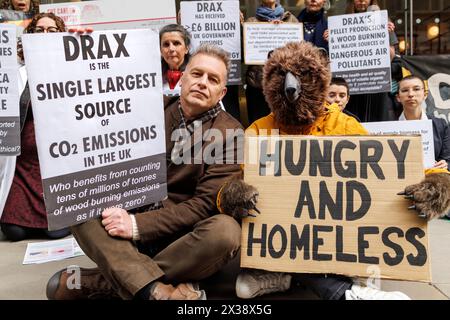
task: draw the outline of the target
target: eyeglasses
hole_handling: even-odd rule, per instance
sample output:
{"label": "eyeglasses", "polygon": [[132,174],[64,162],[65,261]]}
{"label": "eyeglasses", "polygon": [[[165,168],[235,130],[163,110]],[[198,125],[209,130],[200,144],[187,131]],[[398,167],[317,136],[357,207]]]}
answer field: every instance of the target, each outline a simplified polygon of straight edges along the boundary
{"label": "eyeglasses", "polygon": [[411,90],[415,93],[420,92],[423,90],[424,90],[424,88],[420,86],[414,86],[416,87],[406,88],[401,88],[399,91],[400,94],[408,94]]}
{"label": "eyeglasses", "polygon": [[59,29],[56,27],[51,26],[49,27],[37,27],[34,29],[34,33],[45,33],[43,32],[52,33],[59,32]]}

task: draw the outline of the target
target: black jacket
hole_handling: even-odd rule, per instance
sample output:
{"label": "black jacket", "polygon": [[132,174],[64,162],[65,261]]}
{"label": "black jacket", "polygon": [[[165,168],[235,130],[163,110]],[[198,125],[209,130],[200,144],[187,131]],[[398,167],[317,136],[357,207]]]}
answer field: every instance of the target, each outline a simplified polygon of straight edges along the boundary
{"label": "black jacket", "polygon": [[29,86],[28,82],[27,82],[24,89],[21,94],[19,102],[20,118],[20,130],[22,131],[23,128],[27,117],[28,112],[32,112],[30,110],[31,100]]}
{"label": "black jacket", "polygon": [[449,127],[446,121],[442,119],[429,115],[427,116],[432,120],[434,145],[435,157],[436,161],[442,160],[446,160],[448,165],[450,166],[450,134]]}

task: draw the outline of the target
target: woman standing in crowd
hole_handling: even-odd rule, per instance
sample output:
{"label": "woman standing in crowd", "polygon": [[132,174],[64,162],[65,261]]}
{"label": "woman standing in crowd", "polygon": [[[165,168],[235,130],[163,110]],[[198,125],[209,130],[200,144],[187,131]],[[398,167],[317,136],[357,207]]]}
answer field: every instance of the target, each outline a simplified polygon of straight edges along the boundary
{"label": "woman standing in crowd", "polygon": [[445,120],[437,118],[431,115],[427,115],[422,108],[422,105],[426,98],[425,85],[423,80],[416,76],[411,75],[404,78],[399,82],[399,91],[397,97],[398,102],[402,105],[403,111],[399,118],[400,121],[411,120],[424,120],[431,119],[433,128],[434,149],[435,155],[435,162],[434,167],[437,168],[448,169],[448,165],[450,161],[450,131]]}
{"label": "woman standing in crowd", "polygon": [[40,1],[38,0],[2,0],[0,6],[3,9],[7,9],[11,10],[20,11],[27,13],[29,12],[35,14],[39,12],[39,7]]}
{"label": "woman standing in crowd", "polygon": [[[21,94],[20,101],[21,146],[21,155],[17,157],[14,176],[0,221],[1,230],[9,240],[18,241],[32,237],[46,236],[53,239],[64,237],[69,234],[68,228],[56,231],[48,231],[47,216],[44,203],[42,182],[40,172],[32,113],[30,109],[31,105],[30,94],[27,84]],[[34,16],[34,17],[23,33],[40,33],[65,32],[65,25],[62,19],[51,13],[41,13]],[[18,83],[26,84],[26,73],[23,66],[20,71],[21,78]],[[23,54],[19,44],[18,54],[19,58],[23,59]]]}
{"label": "woman standing in crowd", "polygon": [[188,31],[180,25],[176,24],[171,24],[163,27],[159,32],[161,57],[163,85],[164,99],[165,105],[180,95],[180,91],[179,80],[190,58],[190,53],[189,53],[191,41],[191,37]]}
{"label": "woman standing in crowd", "polygon": [[304,40],[312,43],[318,47],[325,49],[328,53],[328,24],[326,15],[324,7],[328,0],[305,0],[305,8],[300,13],[298,17],[298,21],[303,23],[304,36]]}
{"label": "woman standing in crowd", "polygon": [[348,14],[366,12],[369,6],[378,6],[378,1],[376,0],[354,0],[352,1],[347,1],[346,13]]}
{"label": "woman standing in crowd", "polygon": [[[270,109],[263,95],[262,88],[263,66],[259,65],[251,65],[247,67],[246,78],[246,97],[249,123],[252,123],[262,117],[266,116],[270,113]],[[276,3],[276,0],[261,0],[261,5],[257,8],[255,16],[248,18],[246,22],[265,22],[280,23],[284,22],[293,23],[297,23],[298,21],[294,15],[288,11],[285,11],[281,5]]]}
{"label": "woman standing in crowd", "polygon": [[[162,71],[164,104],[165,106],[170,104],[179,97],[181,88],[180,89],[179,81],[190,57],[191,35],[183,26],[176,24],[171,24],[163,27],[160,31],[160,44]],[[226,105],[220,101],[222,109],[226,109]],[[239,119],[239,112],[237,109],[237,114],[232,115]]]}

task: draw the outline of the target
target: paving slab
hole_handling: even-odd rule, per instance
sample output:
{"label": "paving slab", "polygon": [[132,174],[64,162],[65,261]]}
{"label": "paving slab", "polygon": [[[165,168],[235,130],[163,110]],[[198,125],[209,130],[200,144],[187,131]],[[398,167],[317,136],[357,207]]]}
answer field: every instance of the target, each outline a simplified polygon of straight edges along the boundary
{"label": "paving slab", "polygon": [[[55,272],[70,265],[77,265],[83,267],[95,267],[95,265],[88,257],[84,256],[49,263],[28,265],[22,265],[24,255],[27,243],[34,241],[48,241],[46,240],[29,240],[13,243],[5,240],[0,231],[0,298],[9,300],[18,299],[28,300],[33,299],[46,299],[45,292],[45,287],[48,280]],[[430,244],[430,253],[432,264],[432,272],[433,284],[414,282],[386,280],[381,281],[381,289],[388,291],[402,291],[415,300],[442,300],[450,298],[450,222],[446,220],[435,220],[429,224]],[[286,294],[269,295],[264,299],[315,299],[314,295],[307,290],[299,288],[293,288]],[[230,278],[229,284],[217,283],[212,279],[204,283],[211,293],[209,297],[213,299],[223,298],[223,291],[214,292],[213,288],[219,286],[226,291],[234,293],[234,278]],[[230,294],[229,298],[235,296]]]}
{"label": "paving slab", "polygon": [[381,280],[381,289],[385,291],[400,291],[404,293],[409,296],[413,300],[448,300],[448,296],[444,294],[437,288],[431,284],[415,282],[401,281],[385,280]]}
{"label": "paving slab", "polygon": [[445,296],[446,294],[446,297],[450,299],[450,284],[435,284],[435,287],[441,291]]}
{"label": "paving slab", "polygon": [[[429,225],[430,242],[429,246],[431,259],[432,273],[432,282],[436,285],[450,285],[450,221],[448,220],[439,219],[432,221]],[[448,291],[446,291],[449,297]]]}
{"label": "paving slab", "polygon": [[95,265],[88,257],[84,256],[77,257],[59,261],[55,261],[41,264],[22,265],[23,259],[28,242],[45,241],[49,240],[27,240],[13,243],[6,241],[0,241],[0,251],[1,255],[0,264],[0,299],[5,300],[39,300],[46,299],[45,289],[48,279],[56,272],[70,265],[78,265],[84,267],[95,267]]}

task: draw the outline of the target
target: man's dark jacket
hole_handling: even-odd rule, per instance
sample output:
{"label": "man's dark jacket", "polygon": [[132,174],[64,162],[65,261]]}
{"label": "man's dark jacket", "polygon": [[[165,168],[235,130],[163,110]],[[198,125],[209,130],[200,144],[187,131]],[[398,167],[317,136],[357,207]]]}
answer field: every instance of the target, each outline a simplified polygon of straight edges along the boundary
{"label": "man's dark jacket", "polygon": [[[153,241],[174,235],[190,229],[198,222],[218,213],[216,206],[216,197],[221,186],[235,175],[240,175],[240,164],[229,164],[209,164],[203,163],[199,164],[186,164],[176,165],[171,160],[171,153],[175,143],[171,140],[172,132],[180,126],[180,114],[178,108],[178,100],[165,108],[165,116],[168,199],[163,201],[164,208],[135,215],[140,236],[142,242]],[[221,132],[223,137],[226,137],[226,129],[230,135],[230,130],[240,129],[243,134],[241,124],[225,111],[221,111],[215,118],[204,122],[201,128],[203,136],[210,129],[215,129]],[[202,152],[213,143],[214,139],[208,139],[213,141],[205,141],[201,148]],[[219,142],[219,147],[223,148],[224,158],[226,155],[226,140]],[[193,163],[194,151],[193,139],[191,135],[191,163]],[[232,149],[233,154],[237,153],[237,142]]]}

